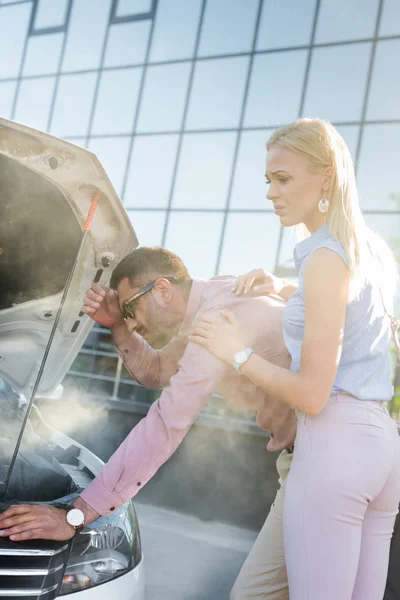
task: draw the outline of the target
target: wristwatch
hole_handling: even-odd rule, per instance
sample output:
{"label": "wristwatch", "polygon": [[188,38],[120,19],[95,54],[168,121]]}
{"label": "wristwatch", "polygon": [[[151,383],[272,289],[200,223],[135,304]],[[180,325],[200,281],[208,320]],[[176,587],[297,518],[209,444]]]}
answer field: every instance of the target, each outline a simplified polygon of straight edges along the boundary
{"label": "wristwatch", "polygon": [[80,532],[84,526],[84,515],[83,511],[77,508],[72,505],[66,507],[66,519],[67,523],[73,527],[76,533]]}
{"label": "wristwatch", "polygon": [[250,348],[246,348],[234,354],[234,359],[232,365],[235,370],[240,374],[241,374],[240,368],[246,363],[251,355],[254,351]]}

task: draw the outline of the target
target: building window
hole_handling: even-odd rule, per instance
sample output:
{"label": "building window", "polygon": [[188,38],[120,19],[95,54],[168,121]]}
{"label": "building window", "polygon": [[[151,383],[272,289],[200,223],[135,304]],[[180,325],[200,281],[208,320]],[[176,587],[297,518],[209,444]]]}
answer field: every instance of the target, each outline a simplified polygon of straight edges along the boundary
{"label": "building window", "polygon": [[113,0],[111,15],[111,23],[118,23],[130,21],[134,21],[147,19],[151,19],[154,17],[157,0]]}
{"label": "building window", "polygon": [[41,35],[47,33],[53,33],[66,31],[71,10],[71,0],[35,0],[30,27],[29,35]]}

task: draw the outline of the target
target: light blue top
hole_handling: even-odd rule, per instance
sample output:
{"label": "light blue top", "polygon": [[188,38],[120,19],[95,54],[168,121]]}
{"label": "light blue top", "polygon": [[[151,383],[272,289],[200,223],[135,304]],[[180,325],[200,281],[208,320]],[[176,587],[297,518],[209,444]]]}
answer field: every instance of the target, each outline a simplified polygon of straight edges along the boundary
{"label": "light blue top", "polygon": [[[390,349],[391,337],[389,321],[385,314],[379,288],[368,280],[359,297],[349,303],[346,310],[343,347],[337,373],[332,390],[332,394],[346,392],[362,400],[391,400],[393,393],[391,378]],[[298,288],[291,296],[284,310],[283,317],[283,331],[285,342],[292,359],[291,370],[298,372],[300,367],[301,350],[305,324],[304,269],[307,257],[319,248],[327,248],[337,253],[347,265],[348,263],[343,247],[331,235],[327,224],[312,235],[296,245],[294,251],[294,259],[299,278]]]}

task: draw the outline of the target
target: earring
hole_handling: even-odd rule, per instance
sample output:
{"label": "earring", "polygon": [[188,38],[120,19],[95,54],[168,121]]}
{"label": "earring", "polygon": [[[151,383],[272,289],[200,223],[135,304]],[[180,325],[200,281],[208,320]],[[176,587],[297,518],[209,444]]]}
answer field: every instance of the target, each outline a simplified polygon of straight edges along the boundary
{"label": "earring", "polygon": [[328,211],[329,207],[329,202],[327,198],[325,197],[324,197],[319,201],[318,205],[318,209],[321,213],[325,213]]}

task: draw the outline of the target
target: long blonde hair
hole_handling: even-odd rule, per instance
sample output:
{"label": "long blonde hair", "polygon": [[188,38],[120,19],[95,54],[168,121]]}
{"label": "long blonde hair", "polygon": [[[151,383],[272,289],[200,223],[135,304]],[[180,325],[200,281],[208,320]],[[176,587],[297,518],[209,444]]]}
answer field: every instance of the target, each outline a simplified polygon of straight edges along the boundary
{"label": "long blonde hair", "polygon": [[[331,184],[327,197],[329,201],[329,208],[326,214],[326,221],[329,225],[330,233],[343,247],[348,261],[350,280],[350,297],[358,296],[367,280],[371,280],[386,292],[385,296],[391,307],[396,287],[398,272],[396,261],[388,245],[378,235],[373,233],[366,225],[360,206],[353,163],[349,150],[341,135],[327,120],[302,118],[291,124],[277,129],[267,142],[267,150],[277,144],[288,149],[305,155],[313,168],[319,170],[328,167],[332,168]],[[310,232],[301,226],[303,238],[309,236]]]}

